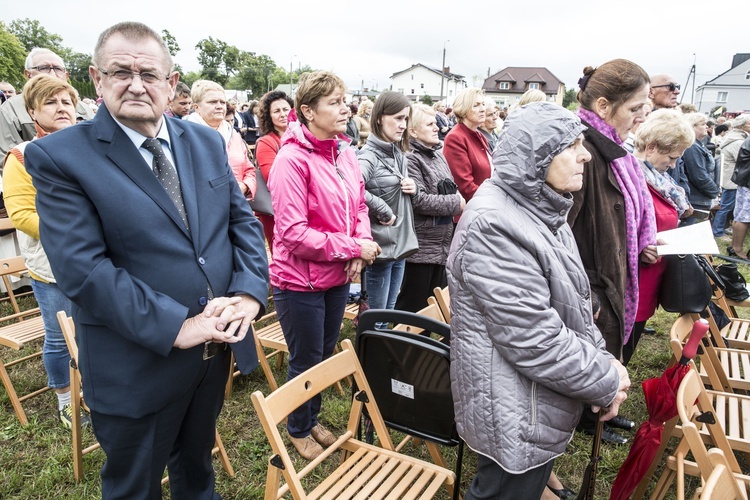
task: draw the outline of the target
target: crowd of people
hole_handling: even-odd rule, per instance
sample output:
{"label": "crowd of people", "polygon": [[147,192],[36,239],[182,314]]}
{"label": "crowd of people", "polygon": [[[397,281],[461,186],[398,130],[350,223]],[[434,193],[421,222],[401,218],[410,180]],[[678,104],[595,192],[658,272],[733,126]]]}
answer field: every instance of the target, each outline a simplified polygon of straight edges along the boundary
{"label": "crowd of people", "polygon": [[[0,106],[0,148],[5,154],[2,189],[8,214],[15,227],[45,324],[44,362],[50,386],[58,393],[58,418],[70,427],[69,357],[54,314],[63,309],[75,318],[85,395],[97,437],[108,457],[101,476],[105,498],[156,494],[166,465],[175,496],[214,492],[210,455],[231,349],[243,374],[258,365],[248,326],[265,311],[269,285],[289,351],[289,380],[333,354],[352,282],[360,281],[372,308],[420,311],[435,287],[449,287],[452,313],[451,372],[458,432],[480,459],[466,498],[570,498],[575,494],[558,481],[552,469],[576,429],[592,434],[597,418],[608,421],[602,439],[620,445],[628,440],[615,429],[632,429],[636,424],[618,413],[630,385],[627,366],[658,303],[664,264],[657,254],[657,233],[712,217],[713,235],[732,238],[731,254],[747,259],[743,244],[750,221],[750,176],[734,175],[745,163],[750,170],[750,117],[743,115],[717,123],[692,109],[676,110],[680,86],[668,75],[651,75],[632,61],[617,59],[583,69],[575,114],[548,100],[542,92],[530,90],[511,110],[502,109],[479,88],[462,89],[451,103],[416,104],[397,91],[348,103],[346,84],[333,72],[317,71],[302,75],[293,98],[276,89],[249,104],[230,101],[219,83],[199,79],[190,87],[181,82],[159,34],[139,23],[119,23],[99,35],[90,71],[99,99],[93,106],[82,102],[69,84],[63,59],[46,48],[28,54],[22,93],[0,81],[7,102]],[[302,458],[313,460],[337,438],[318,420],[322,400],[317,396],[293,412],[286,423],[289,439]],[[273,210],[254,214],[251,205],[266,190]]]}

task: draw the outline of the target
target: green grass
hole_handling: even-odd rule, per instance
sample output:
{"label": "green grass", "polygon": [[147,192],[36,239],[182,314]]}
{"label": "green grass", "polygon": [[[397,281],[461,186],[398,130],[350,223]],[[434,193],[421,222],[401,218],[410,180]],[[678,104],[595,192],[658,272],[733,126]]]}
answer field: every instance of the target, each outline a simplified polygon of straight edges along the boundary
{"label": "green grass", "polygon": [[[64,498],[87,499],[101,497],[99,471],[104,461],[103,452],[96,451],[84,457],[85,478],[77,485],[73,478],[71,439],[69,431],[62,428],[56,420],[56,397],[51,391],[24,403],[31,424],[23,428],[15,417],[4,389],[0,391],[0,499]],[[251,403],[250,394],[257,389],[268,394],[269,387],[259,368],[252,375],[237,378],[231,398],[226,401],[218,423],[220,432],[236,474],[234,478],[228,477],[217,460],[214,461],[218,492],[228,499],[249,499],[262,498],[265,487],[266,466],[270,449]],[[622,414],[640,423],[648,418],[640,383],[645,379],[660,375],[669,361],[668,331],[676,316],[660,310],[648,324],[656,329],[656,335],[644,335],[629,367],[632,386],[628,399],[620,410]],[[592,438],[576,433],[567,448],[567,452],[556,461],[555,469],[563,483],[578,491],[591,452]],[[629,450],[629,446],[619,447],[603,444],[597,479],[596,498],[608,498],[611,485]],[[321,420],[331,427],[340,430],[345,427],[349,408],[347,400],[330,389],[325,392]],[[36,360],[12,370],[11,376],[20,388],[39,387],[45,379],[41,360]],[[476,469],[476,456],[466,449],[461,489],[465,491]],[[407,444],[406,453],[429,459],[424,447],[416,449]],[[455,458],[455,449],[448,449],[444,452],[452,468]],[[351,338],[354,334],[351,325],[347,322],[343,336]],[[21,355],[6,348],[0,348],[3,356]],[[285,364],[276,376],[280,382],[287,372]],[[84,443],[93,443],[93,437],[88,430]],[[328,464],[318,477],[324,476],[334,465]],[[743,274],[750,277],[750,269],[742,267]],[[688,482],[690,493],[698,483]],[[163,491],[168,499],[168,485]],[[669,496],[674,499],[674,487]],[[449,498],[442,492],[439,498]]]}

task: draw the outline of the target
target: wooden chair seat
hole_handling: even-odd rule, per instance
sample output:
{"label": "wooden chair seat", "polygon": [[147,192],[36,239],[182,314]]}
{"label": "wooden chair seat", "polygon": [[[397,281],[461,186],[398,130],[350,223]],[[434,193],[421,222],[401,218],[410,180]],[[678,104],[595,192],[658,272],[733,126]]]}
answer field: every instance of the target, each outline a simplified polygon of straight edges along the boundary
{"label": "wooden chair seat", "polygon": [[[12,313],[0,318],[0,322],[12,322],[0,328],[0,345],[18,351],[31,342],[44,339],[45,333],[44,324],[38,307],[21,312],[10,278],[26,272],[26,267],[21,257],[14,257],[0,260],[0,276],[8,294],[7,298],[3,299],[8,301],[12,308]],[[12,382],[7,369],[20,363],[41,357],[42,352],[41,348],[31,354],[7,361],[6,352],[0,351],[0,379],[7,393],[13,409],[22,425],[28,425],[28,419],[21,404],[24,401],[48,391],[49,387],[45,386],[23,395],[19,396]]]}
{"label": "wooden chair seat", "polygon": [[750,320],[736,318],[732,318],[729,324],[724,327],[721,331],[721,335],[728,341],[731,347],[750,350]]}
{"label": "wooden chair seat", "polygon": [[359,310],[359,304],[355,303],[350,303],[352,304],[347,304],[347,305],[344,312],[344,319],[353,320],[357,317]]}

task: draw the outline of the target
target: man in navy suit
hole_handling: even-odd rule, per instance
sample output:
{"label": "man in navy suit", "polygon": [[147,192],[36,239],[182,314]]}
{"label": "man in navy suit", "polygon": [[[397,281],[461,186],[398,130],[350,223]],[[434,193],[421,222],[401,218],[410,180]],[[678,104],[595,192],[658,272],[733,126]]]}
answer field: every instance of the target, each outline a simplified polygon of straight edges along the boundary
{"label": "man in navy suit", "polygon": [[211,457],[215,425],[223,400],[223,388],[229,372],[230,346],[241,370],[246,373],[258,365],[253,339],[246,335],[251,321],[263,312],[268,291],[266,255],[261,228],[235,182],[221,137],[214,130],[163,116],[179,76],[158,33],[139,23],[120,23],[102,32],[97,43],[90,73],[104,102],[95,119],[33,142],[26,150],[26,165],[36,186],[41,238],[61,290],[73,301],[85,398],[90,408],[95,433],[108,458],[102,470],[102,495],[106,498],[161,498],[160,479],[167,465],[173,498],[216,498]]}

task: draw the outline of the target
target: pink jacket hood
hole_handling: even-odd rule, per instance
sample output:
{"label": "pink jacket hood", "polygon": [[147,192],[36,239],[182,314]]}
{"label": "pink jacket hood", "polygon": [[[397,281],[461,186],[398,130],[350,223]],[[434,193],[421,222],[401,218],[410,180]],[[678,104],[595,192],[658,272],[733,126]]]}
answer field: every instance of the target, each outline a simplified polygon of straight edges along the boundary
{"label": "pink jacket hood", "polygon": [[364,182],[354,151],[344,142],[337,139],[321,140],[312,135],[306,127],[298,122],[291,122],[282,139],[282,146],[277,155],[270,173],[268,185],[271,193],[275,219],[273,257],[270,267],[270,278],[272,285],[282,289],[300,291],[318,291],[345,284],[348,280],[343,267],[348,261],[361,255],[360,240],[371,240],[369,217],[364,194]]}

